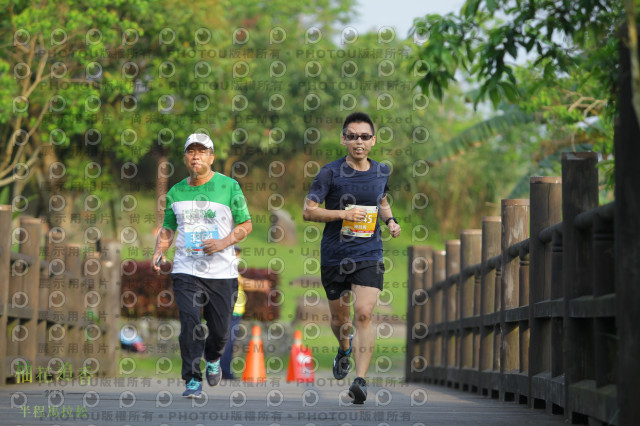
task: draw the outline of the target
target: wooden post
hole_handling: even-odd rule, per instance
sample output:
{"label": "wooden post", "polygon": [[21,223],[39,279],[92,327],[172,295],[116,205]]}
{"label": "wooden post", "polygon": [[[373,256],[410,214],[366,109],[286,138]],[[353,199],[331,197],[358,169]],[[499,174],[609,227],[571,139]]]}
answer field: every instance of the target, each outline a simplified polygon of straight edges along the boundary
{"label": "wooden post", "polygon": [[67,289],[65,272],[68,272],[65,258],[66,248],[64,243],[65,237],[59,230],[51,230],[47,236],[47,260],[49,261],[48,278],[43,282],[44,286],[40,290],[40,306],[44,318],[39,324],[39,329],[44,334],[39,338],[43,349],[39,355],[45,363],[52,357],[60,358],[64,361],[68,361],[67,356],[67,349],[65,344],[68,338],[68,327],[64,326],[68,300],[73,294]]}
{"label": "wooden post", "polygon": [[409,265],[408,298],[407,321],[407,347],[405,367],[405,376],[407,381],[414,381],[418,380],[419,374],[425,371],[427,366],[425,357],[420,351],[421,347],[416,336],[416,327],[422,320],[422,308],[427,301],[427,298],[423,296],[425,281],[425,276],[429,267],[428,261],[426,256],[430,253],[430,248],[425,246],[411,246],[409,249]]}
{"label": "wooden post", "polygon": [[[434,285],[443,283],[446,279],[446,251],[434,251],[432,265],[433,276],[432,278]],[[435,307],[434,311],[434,323],[441,325],[446,319],[445,315],[444,296],[444,289],[440,287],[432,299]],[[443,341],[444,337],[441,327],[436,338],[436,342],[435,357],[434,361],[436,366],[443,367],[445,358]]]}
{"label": "wooden post", "polygon": [[26,332],[25,338],[18,343],[20,356],[34,369],[34,379],[36,370],[38,337],[37,335],[38,313],[40,270],[40,257],[41,235],[42,226],[39,219],[25,217],[20,220],[21,227],[26,231],[27,239],[20,244],[20,253],[30,256],[32,260],[24,277],[24,289],[27,299],[24,322],[21,324]]}
{"label": "wooden post", "polygon": [[[564,292],[562,266],[564,257],[563,252],[563,240],[561,231],[557,231],[552,234],[551,248],[552,252],[551,267],[551,279],[550,298],[561,303]],[[551,359],[551,378],[561,377],[564,373],[564,353],[563,349],[564,333],[564,314],[561,316],[552,317],[551,322],[551,344],[552,348]],[[561,406],[565,407],[566,400],[563,400]]]}
{"label": "wooden post", "polygon": [[529,199],[503,199],[501,204],[502,218],[502,237],[501,246],[502,250],[501,297],[501,348],[500,357],[501,389],[500,394],[502,400],[512,400],[515,396],[518,387],[515,379],[507,378],[506,375],[518,373],[520,366],[520,339],[521,327],[517,321],[507,319],[507,312],[519,306],[519,257],[512,258],[507,251],[509,247],[528,238],[529,226]]}
{"label": "wooden post", "polygon": [[100,369],[99,352],[99,346],[102,339],[102,330],[100,326],[99,313],[99,305],[101,301],[99,293],[99,285],[101,266],[99,261],[95,253],[86,252],[84,257],[82,278],[83,282],[83,291],[81,292],[83,299],[83,310],[86,314],[86,322],[83,331],[83,356],[81,360],[81,365],[76,366],[76,370],[86,367],[88,371],[93,371],[95,368]]}
{"label": "wooden post", "polygon": [[50,315],[50,307],[49,294],[51,285],[50,274],[52,267],[53,253],[54,253],[52,241],[56,239],[52,237],[53,230],[45,233],[45,249],[44,258],[48,263],[48,267],[46,273],[41,276],[40,281],[39,301],[38,305],[40,309],[38,327],[38,355],[41,360],[39,363],[45,362],[49,355],[49,332],[48,334]]}
{"label": "wooden post", "polygon": [[498,255],[501,253],[501,216],[486,216],[482,218],[482,251],[481,260],[483,264],[481,287],[481,294],[482,292],[480,315],[487,315],[496,312],[495,297],[495,269],[489,268],[486,263],[489,259]]}
{"label": "wooden post", "polygon": [[477,372],[475,380],[472,387],[477,392],[479,391],[480,377],[479,379],[480,371],[480,342],[482,334],[482,321],[480,317],[481,299],[481,281],[482,277],[481,272],[481,267],[476,269],[474,276],[474,310],[473,315],[475,322],[473,333],[473,355],[472,368]]}
{"label": "wooden post", "polygon": [[[446,321],[445,331],[446,353],[445,364],[448,369],[454,369],[458,365],[456,357],[457,353],[457,340],[456,329],[452,324],[456,321],[458,313],[457,308],[458,288],[458,284],[456,280],[451,280],[452,275],[460,273],[460,240],[449,240],[445,242],[446,252],[446,267],[447,285],[445,291]],[[447,380],[449,380],[450,372],[447,372]]]}
{"label": "wooden post", "polygon": [[499,382],[495,381],[497,386],[492,386],[492,381],[494,366],[494,342],[499,325],[489,318],[495,318],[495,296],[496,270],[488,266],[489,259],[500,254],[501,250],[501,216],[484,216],[482,220],[482,250],[481,259],[482,263],[480,297],[481,330],[479,356],[480,382],[478,387],[480,392],[490,396],[493,390],[499,390]]}
{"label": "wooden post", "polygon": [[[424,275],[423,280],[423,289],[414,294],[415,303],[420,309],[420,315],[415,332],[416,336],[419,340],[419,352],[426,360],[426,367],[432,367],[434,360],[434,339],[429,330],[429,326],[433,325],[433,317],[434,313],[433,304],[430,299],[430,295],[433,289],[432,270],[433,247],[424,247],[422,258],[417,266]],[[429,368],[425,372],[428,376],[422,375],[426,378],[433,379],[433,370]]]}
{"label": "wooden post", "polygon": [[[528,249],[520,248],[519,253],[519,293],[520,297],[519,304],[520,307],[527,307],[529,314],[525,320],[520,321],[519,326],[520,335],[519,338],[519,346],[520,350],[519,357],[519,372],[528,372],[529,364],[529,347],[530,337],[529,318],[532,310],[529,301],[529,257]],[[527,385],[527,396],[530,395],[529,388]],[[525,392],[521,388],[521,394]]]}
{"label": "wooden post", "polygon": [[[597,215],[594,217],[593,230],[594,287],[594,297],[598,298],[602,296],[614,296],[615,291],[614,276],[614,243],[613,238],[614,226],[612,221]],[[615,384],[617,364],[616,354],[617,348],[615,317],[596,317],[594,335],[596,379],[596,388],[611,384]]]}
{"label": "wooden post", "polygon": [[68,272],[71,276],[69,280],[69,293],[67,297],[69,330],[68,331],[69,337],[67,351],[73,369],[76,370],[80,367],[82,360],[82,353],[84,338],[81,318],[84,311],[82,307],[83,303],[83,293],[81,288],[82,282],[81,278],[82,272],[82,246],[78,244],[69,244],[66,248],[65,264]]}
{"label": "wooden post", "polygon": [[119,241],[114,240],[103,240],[103,245],[106,250],[106,254],[103,264],[103,276],[106,282],[105,296],[104,304],[106,321],[105,340],[105,344],[107,353],[105,358],[106,362],[104,373],[107,377],[115,377],[117,373],[118,358],[120,353],[119,334],[121,278],[120,276],[121,248]]}
{"label": "wooden post", "polygon": [[564,350],[566,414],[569,419],[573,419],[574,407],[569,405],[569,386],[585,379],[595,379],[594,365],[593,326],[593,319],[573,318],[571,314],[571,301],[579,296],[593,295],[593,287],[591,266],[592,262],[592,251],[590,230],[579,230],[573,223],[578,214],[598,206],[598,175],[596,167],[598,153],[593,152],[565,152],[562,156],[563,244],[564,329],[565,333]]}
{"label": "wooden post", "polygon": [[[474,334],[475,328],[469,328],[463,327],[462,322],[464,318],[472,318],[474,314],[475,288],[475,274],[461,276],[460,299],[460,325],[459,334],[461,339],[459,360],[460,358],[460,367],[465,368],[473,368],[474,342]],[[460,255],[461,271],[469,267],[480,263],[481,259],[481,252],[482,234],[480,229],[462,230],[460,235],[461,247]]]}
{"label": "wooden post", "polygon": [[7,354],[7,330],[8,308],[9,283],[10,273],[11,227],[12,209],[10,205],[0,205],[0,234],[3,238],[0,238],[0,359],[0,386],[4,385],[8,376],[6,368]]}
{"label": "wooden post", "polygon": [[[25,319],[30,317],[26,303],[28,300],[24,288],[24,277],[29,268],[26,260],[21,258],[11,262],[11,273],[10,273],[7,309],[7,332],[6,371],[8,376],[15,376],[17,366],[18,362],[23,365],[27,362],[20,357],[20,341],[27,333],[26,329],[23,324]],[[26,231],[20,224],[17,228],[11,228],[11,244],[18,243],[25,241],[29,237]]]}
{"label": "wooden post", "polygon": [[[640,329],[636,315],[640,304],[640,225],[638,217],[640,210],[640,197],[638,193],[640,186],[640,175],[636,161],[640,156],[640,124],[635,117],[637,113],[631,101],[632,95],[640,89],[632,86],[630,56],[626,41],[620,41],[620,62],[618,108],[619,119],[616,124],[614,140],[615,162],[615,247],[616,258],[615,263],[616,318],[618,333],[618,353],[617,396],[620,413],[618,424],[622,425],[635,424],[640,418],[640,409],[637,392],[640,387],[640,365],[637,358],[640,353]],[[624,27],[620,33],[627,39],[628,30]]]}
{"label": "wooden post", "polygon": [[515,258],[511,258],[506,251],[510,246],[515,244],[528,238],[529,226],[529,199],[502,199],[502,224],[503,228],[502,243],[503,260],[502,269],[502,294],[501,298],[503,310],[518,307],[520,298],[518,280],[519,261]]}
{"label": "wooden post", "polygon": [[545,401],[551,400],[548,394],[549,385],[542,375],[539,382],[534,377],[547,371],[550,376],[552,363],[552,318],[536,318],[534,314],[536,304],[551,300],[552,244],[543,242],[540,238],[540,232],[546,228],[561,222],[562,200],[561,177],[530,177],[530,198],[531,202],[530,219],[530,236],[529,253],[530,257],[529,280],[529,303],[532,307],[529,311],[530,338],[529,355],[529,367],[530,397],[529,406],[533,407],[533,399],[538,398]]}
{"label": "wooden post", "polygon": [[[494,297],[494,302],[495,312],[499,315],[494,326],[494,337],[493,341],[494,345],[493,352],[493,370],[498,372],[498,387],[500,387],[501,368],[502,340],[502,266],[501,261],[495,270],[495,281],[494,288],[495,292]],[[502,240],[503,227],[501,233],[501,238]]]}

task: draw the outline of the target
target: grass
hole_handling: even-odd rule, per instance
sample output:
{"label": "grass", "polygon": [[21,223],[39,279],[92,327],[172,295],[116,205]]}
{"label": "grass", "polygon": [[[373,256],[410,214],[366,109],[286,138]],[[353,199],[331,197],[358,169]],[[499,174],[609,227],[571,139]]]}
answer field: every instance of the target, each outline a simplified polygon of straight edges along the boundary
{"label": "grass", "polygon": [[133,353],[122,351],[120,357],[120,365],[118,373],[120,377],[157,378],[171,378],[173,379],[181,377],[181,359],[179,353],[173,353],[165,356],[153,354],[147,354]]}
{"label": "grass", "polygon": [[[158,354],[145,354],[125,352],[121,352],[119,373],[119,377],[156,378],[164,378],[175,379],[181,377],[181,359],[177,349],[170,353]],[[389,337],[377,337],[368,376],[373,377],[382,376],[395,378],[400,382],[404,374],[405,352],[405,337],[397,337],[397,333]],[[332,363],[338,348],[337,341],[328,327],[319,327],[318,334],[305,338],[302,344],[310,349],[313,357],[316,378],[332,378]],[[267,368],[267,378],[286,378],[291,342],[287,342],[286,355],[281,355],[268,351],[270,346],[263,341],[265,364]],[[237,377],[241,378],[244,362],[238,361],[231,365]],[[246,344],[243,352],[234,354],[246,361]],[[355,378],[355,369],[348,377]],[[204,372],[204,361],[200,366]]]}

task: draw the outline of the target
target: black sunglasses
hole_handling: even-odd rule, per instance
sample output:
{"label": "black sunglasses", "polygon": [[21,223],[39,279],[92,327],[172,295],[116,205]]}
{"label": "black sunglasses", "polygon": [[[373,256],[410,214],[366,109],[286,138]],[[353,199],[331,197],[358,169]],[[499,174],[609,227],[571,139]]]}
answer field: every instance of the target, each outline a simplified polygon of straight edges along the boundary
{"label": "black sunglasses", "polygon": [[344,138],[348,141],[355,141],[359,138],[363,140],[363,141],[367,141],[373,138],[374,136],[375,135],[367,134],[347,133],[343,133]]}

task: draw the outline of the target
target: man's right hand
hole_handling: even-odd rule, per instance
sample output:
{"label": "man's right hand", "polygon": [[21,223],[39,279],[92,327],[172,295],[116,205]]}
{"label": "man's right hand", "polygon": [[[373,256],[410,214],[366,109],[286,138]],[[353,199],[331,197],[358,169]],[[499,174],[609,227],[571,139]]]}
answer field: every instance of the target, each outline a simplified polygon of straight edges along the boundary
{"label": "man's right hand", "polygon": [[351,221],[354,222],[360,222],[365,220],[367,216],[366,210],[358,208],[352,208],[354,209],[346,210],[345,213],[345,220]]}
{"label": "man's right hand", "polygon": [[152,266],[152,270],[156,272],[160,271],[160,265],[165,261],[164,257],[162,253],[157,252],[153,254],[151,265]]}

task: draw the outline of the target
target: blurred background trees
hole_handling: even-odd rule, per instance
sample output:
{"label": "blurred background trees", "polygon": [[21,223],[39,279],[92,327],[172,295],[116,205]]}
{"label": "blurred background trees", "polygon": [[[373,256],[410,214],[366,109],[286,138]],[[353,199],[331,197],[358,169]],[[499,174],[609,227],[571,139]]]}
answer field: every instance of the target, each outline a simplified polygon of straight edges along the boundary
{"label": "blurred background trees", "polygon": [[[105,235],[118,236],[125,219],[142,231],[160,224],[163,197],[170,185],[183,178],[182,147],[187,135],[197,130],[209,133],[216,144],[215,169],[239,180],[255,213],[267,215],[270,208],[281,206],[297,218],[310,182],[321,165],[345,154],[338,140],[343,117],[355,110],[369,111],[378,127],[378,142],[371,156],[392,166],[391,193],[394,212],[407,224],[428,226],[431,243],[456,235],[460,228],[478,225],[482,215],[498,214],[500,198],[527,196],[529,174],[559,174],[559,151],[592,149],[602,154],[603,198],[612,184],[612,141],[617,63],[617,29],[627,19],[622,3],[591,0],[573,2],[517,1],[512,3],[468,0],[459,13],[418,17],[408,38],[387,27],[364,34],[349,30],[359,5],[352,0],[256,1],[201,0],[190,2],[131,0],[119,2],[70,0],[63,2],[5,2],[0,9],[0,24],[6,40],[0,48],[0,202],[13,204],[16,211],[42,216],[52,225],[70,229],[79,222],[99,225]],[[131,223],[130,213],[135,211],[138,223]]]}
{"label": "blurred background trees", "polygon": [[[520,150],[524,155],[515,161],[528,164],[528,174],[559,173],[559,152],[570,150],[593,150],[601,153],[602,182],[606,192],[605,197],[611,197],[613,181],[613,119],[616,113],[616,94],[619,33],[627,18],[622,2],[593,0],[563,2],[540,0],[520,0],[513,2],[501,2],[485,0],[467,0],[458,14],[430,15],[416,20],[411,32],[426,41],[413,50],[413,60],[425,72],[419,83],[424,91],[439,99],[443,98],[450,85],[459,80],[465,81],[472,89],[466,92],[476,108],[484,102],[489,103],[494,114],[488,120],[470,127],[450,140],[445,151],[439,154],[438,158],[458,155],[496,138],[503,139],[518,126],[528,134],[517,142],[518,146],[534,145]],[[515,196],[522,196],[528,187],[520,182],[512,191]],[[639,7],[636,1],[635,6],[627,5],[630,12]]]}

